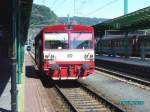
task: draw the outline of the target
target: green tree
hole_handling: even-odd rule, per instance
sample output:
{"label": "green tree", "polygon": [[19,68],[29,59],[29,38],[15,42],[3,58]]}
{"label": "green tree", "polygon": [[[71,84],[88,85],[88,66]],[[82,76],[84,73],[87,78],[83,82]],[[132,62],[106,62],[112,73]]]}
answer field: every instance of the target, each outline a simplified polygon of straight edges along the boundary
{"label": "green tree", "polygon": [[30,22],[31,26],[34,25],[32,26],[37,25],[49,25],[58,23],[58,18],[54,12],[52,11],[47,7],[43,5],[41,5],[33,4],[31,16],[31,18]]}

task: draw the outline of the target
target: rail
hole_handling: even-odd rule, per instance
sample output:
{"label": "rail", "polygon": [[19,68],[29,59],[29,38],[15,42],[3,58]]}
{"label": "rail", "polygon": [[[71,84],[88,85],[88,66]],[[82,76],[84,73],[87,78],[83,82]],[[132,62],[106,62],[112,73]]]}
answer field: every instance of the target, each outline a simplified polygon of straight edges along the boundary
{"label": "rail", "polygon": [[143,85],[150,86],[150,82],[146,80],[142,79],[138,77],[139,78],[135,77],[133,76],[135,75],[130,76],[132,75],[125,73],[115,70],[109,69],[103,68],[105,67],[101,67],[97,66],[99,67],[95,67],[96,70],[104,72],[109,74],[112,75],[119,77],[124,78],[128,80],[129,80],[139,83]]}

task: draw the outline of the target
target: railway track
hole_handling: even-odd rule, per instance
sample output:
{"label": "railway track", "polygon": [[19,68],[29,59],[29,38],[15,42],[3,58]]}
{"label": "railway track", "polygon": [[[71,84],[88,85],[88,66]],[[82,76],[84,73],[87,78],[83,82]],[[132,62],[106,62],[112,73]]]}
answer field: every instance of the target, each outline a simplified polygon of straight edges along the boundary
{"label": "railway track", "polygon": [[95,70],[102,71],[100,72],[109,73],[107,74],[115,76],[126,79],[130,81],[137,82],[135,83],[141,84],[148,87],[150,86],[150,81],[146,80],[143,79],[145,78],[138,77],[134,75],[131,75],[126,73],[120,72],[116,70],[109,69],[104,67],[98,67],[100,66],[96,67],[95,66]]}
{"label": "railway track", "polygon": [[68,84],[66,87],[66,85],[62,85],[61,83],[61,85],[57,84],[56,87],[56,88],[58,91],[70,108],[70,111],[77,112],[123,112],[125,111],[116,105],[112,103],[106,99],[104,97],[100,96],[86,87],[85,87],[81,84],[78,82],[78,84],[72,84],[74,85],[73,87]]}
{"label": "railway track", "polygon": [[[108,60],[109,61],[105,60],[96,59],[95,62],[96,62],[96,66],[99,67],[107,69],[114,71],[115,71],[125,74],[135,77],[142,80],[149,81],[150,83],[150,74],[149,76],[150,72],[150,67],[149,67],[145,65],[132,64],[131,62],[131,64],[127,63],[129,64],[121,62],[116,62]],[[142,62],[143,61],[139,62],[142,63]]]}

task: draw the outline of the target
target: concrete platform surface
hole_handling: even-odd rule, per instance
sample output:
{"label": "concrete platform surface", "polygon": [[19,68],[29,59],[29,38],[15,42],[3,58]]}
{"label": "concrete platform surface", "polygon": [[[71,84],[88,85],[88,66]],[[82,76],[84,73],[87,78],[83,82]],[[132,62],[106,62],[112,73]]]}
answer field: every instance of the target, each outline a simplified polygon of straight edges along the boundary
{"label": "concrete platform surface", "polygon": [[25,86],[25,112],[55,112],[55,111],[51,103],[50,99],[49,99],[44,87],[43,86],[41,81],[38,76],[38,71],[37,73],[34,67],[33,62],[33,61],[29,55],[30,54],[26,53],[25,56],[26,71]]}

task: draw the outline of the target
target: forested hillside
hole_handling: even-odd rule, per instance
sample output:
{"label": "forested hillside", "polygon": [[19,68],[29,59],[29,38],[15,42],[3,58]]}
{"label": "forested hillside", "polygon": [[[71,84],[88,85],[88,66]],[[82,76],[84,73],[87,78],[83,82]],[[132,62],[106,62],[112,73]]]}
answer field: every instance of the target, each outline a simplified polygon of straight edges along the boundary
{"label": "forested hillside", "polygon": [[47,7],[43,5],[41,5],[33,4],[31,16],[31,19],[30,24],[34,26],[38,25],[42,25],[57,24],[58,22],[58,18],[54,12],[52,11]]}
{"label": "forested hillside", "polygon": [[[33,4],[31,19],[31,25],[44,25],[55,24],[59,24],[59,23],[63,24],[67,24],[68,22],[68,18],[66,17],[57,17],[57,15],[47,7],[43,5],[41,5]],[[72,17],[70,18],[70,22],[72,22],[78,24],[93,25],[104,21],[107,19],[101,18],[97,18],[81,17]]]}
{"label": "forested hillside", "polygon": [[[94,25],[102,22],[108,19],[101,18],[97,18],[83,17],[72,17],[71,19],[70,17],[70,22],[72,22],[78,24],[90,25]],[[58,19],[60,23],[68,23],[68,18],[66,17],[59,17]]]}
{"label": "forested hillside", "polygon": [[[34,38],[41,29],[43,26],[55,24],[67,24],[68,22],[68,18],[66,17],[59,17],[49,8],[43,5],[41,5],[33,4],[31,16],[30,25],[29,33],[28,37],[29,35],[29,40],[34,40]],[[99,23],[106,20],[106,19],[101,18],[97,18],[81,17],[71,17],[70,20],[71,23],[77,24],[92,25]]]}

